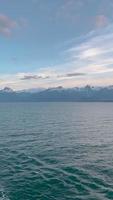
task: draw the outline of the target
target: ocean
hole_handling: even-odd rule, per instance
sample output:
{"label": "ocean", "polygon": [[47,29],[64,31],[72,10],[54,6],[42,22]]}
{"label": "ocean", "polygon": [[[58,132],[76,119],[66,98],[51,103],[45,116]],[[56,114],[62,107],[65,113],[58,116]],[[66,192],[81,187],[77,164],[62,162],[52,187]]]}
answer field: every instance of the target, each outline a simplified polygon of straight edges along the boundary
{"label": "ocean", "polygon": [[113,103],[1,103],[0,106],[0,200],[104,200],[113,199]]}

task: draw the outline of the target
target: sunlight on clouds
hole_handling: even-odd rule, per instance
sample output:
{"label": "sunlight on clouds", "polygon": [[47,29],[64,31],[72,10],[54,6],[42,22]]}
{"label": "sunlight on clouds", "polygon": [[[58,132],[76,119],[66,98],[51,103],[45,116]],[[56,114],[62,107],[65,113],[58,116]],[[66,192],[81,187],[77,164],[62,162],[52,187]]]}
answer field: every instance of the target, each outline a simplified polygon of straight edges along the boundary
{"label": "sunlight on clouds", "polygon": [[1,87],[8,86],[9,86],[15,89],[33,88],[38,87],[55,87],[61,85],[65,87],[72,87],[90,84],[93,85],[109,85],[113,84],[113,57],[112,59],[113,51],[113,32],[112,34],[113,29],[113,25],[111,25],[99,31],[94,31],[90,33],[89,34],[89,38],[87,34],[85,39],[85,36],[84,39],[81,36],[81,41],[83,41],[78,44],[75,44],[66,50],[65,51],[65,59],[64,63],[57,66],[56,66],[41,68],[36,71],[32,72],[12,74],[8,75],[1,75],[0,77],[2,81],[1,82]]}
{"label": "sunlight on clouds", "polygon": [[90,58],[98,56],[101,52],[102,51],[98,48],[90,48],[85,50],[81,53],[80,58],[81,59],[90,59]]}
{"label": "sunlight on clouds", "polygon": [[95,31],[92,36],[85,41],[78,45],[69,49],[68,48],[67,54],[69,54],[70,58],[70,62],[72,61],[71,65],[72,67],[72,63],[75,67],[73,67],[78,69],[76,70],[79,70],[83,72],[96,73],[103,73],[111,71],[112,73],[113,69],[113,60],[112,56],[113,52],[113,45],[112,47],[113,41],[113,34],[111,34],[111,30],[113,30],[113,26],[111,26],[104,29],[103,28],[104,33],[97,32]]}

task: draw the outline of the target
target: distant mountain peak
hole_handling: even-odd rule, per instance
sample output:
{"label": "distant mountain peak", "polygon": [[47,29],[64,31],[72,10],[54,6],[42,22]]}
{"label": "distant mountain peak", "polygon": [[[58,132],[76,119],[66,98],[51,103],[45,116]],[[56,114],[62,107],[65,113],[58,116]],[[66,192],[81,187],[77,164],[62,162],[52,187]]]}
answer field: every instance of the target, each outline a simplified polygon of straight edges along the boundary
{"label": "distant mountain peak", "polygon": [[8,92],[9,93],[14,91],[9,87],[6,87],[1,91],[6,92]]}
{"label": "distant mountain peak", "polygon": [[60,86],[58,87],[50,88],[41,90],[35,89],[35,91],[13,91],[11,88],[7,87],[3,88],[5,89],[0,90],[0,102],[42,102],[84,102],[113,102],[113,86],[99,87],[96,87],[90,86],[89,85],[84,87],[68,88],[64,88]]}

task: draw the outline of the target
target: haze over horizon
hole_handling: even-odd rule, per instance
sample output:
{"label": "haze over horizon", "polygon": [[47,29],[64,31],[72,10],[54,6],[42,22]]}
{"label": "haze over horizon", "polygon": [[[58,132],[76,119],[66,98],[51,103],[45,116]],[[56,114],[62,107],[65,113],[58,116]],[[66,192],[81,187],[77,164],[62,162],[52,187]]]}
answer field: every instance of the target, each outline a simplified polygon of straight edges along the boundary
{"label": "haze over horizon", "polygon": [[59,0],[55,1],[47,0],[24,0],[20,2],[16,0],[0,0],[0,75],[0,88],[9,87],[16,90],[34,88],[39,88],[56,87],[60,85],[64,87],[72,87],[90,85],[97,86],[113,85],[113,29],[113,0]]}

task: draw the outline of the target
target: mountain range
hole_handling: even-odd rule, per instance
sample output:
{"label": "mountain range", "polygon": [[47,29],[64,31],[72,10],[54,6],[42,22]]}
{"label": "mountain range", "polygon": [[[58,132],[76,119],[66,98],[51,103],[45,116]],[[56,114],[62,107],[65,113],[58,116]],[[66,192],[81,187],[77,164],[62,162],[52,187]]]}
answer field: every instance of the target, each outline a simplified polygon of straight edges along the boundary
{"label": "mountain range", "polygon": [[92,87],[88,85],[84,87],[67,88],[63,88],[62,86],[54,88],[43,89],[34,89],[19,91],[14,91],[10,88],[6,87],[5,88],[0,90],[0,102],[113,102],[113,86],[99,87]]}

